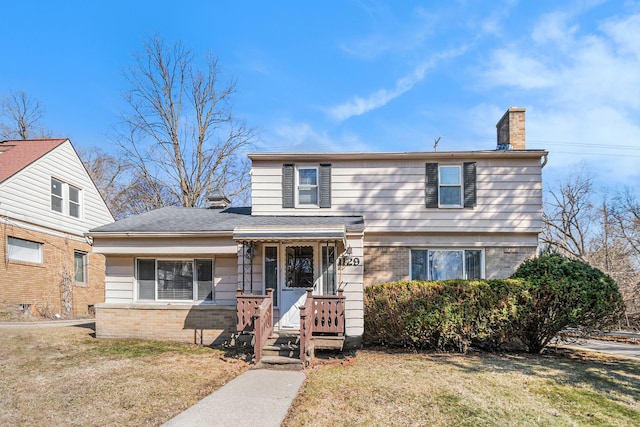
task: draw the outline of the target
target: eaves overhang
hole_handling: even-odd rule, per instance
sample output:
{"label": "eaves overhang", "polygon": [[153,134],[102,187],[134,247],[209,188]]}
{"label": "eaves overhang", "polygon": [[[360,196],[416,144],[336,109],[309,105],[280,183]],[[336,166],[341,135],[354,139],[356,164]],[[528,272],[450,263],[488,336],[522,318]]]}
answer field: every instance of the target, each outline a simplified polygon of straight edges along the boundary
{"label": "eaves overhang", "polygon": [[337,240],[344,240],[346,237],[346,229],[344,225],[338,225],[334,226],[324,226],[320,227],[308,226],[302,227],[280,226],[264,226],[260,227],[250,226],[240,226],[235,228],[233,234],[234,240],[240,241],[263,242],[288,241],[314,241]]}
{"label": "eaves overhang", "polygon": [[407,160],[440,159],[475,159],[498,158],[541,158],[548,154],[547,150],[529,149],[527,150],[493,150],[471,151],[415,152],[365,152],[343,153],[322,152],[314,153],[249,153],[248,156],[251,160],[272,161],[295,161],[299,162],[306,161],[352,160]]}
{"label": "eaves overhang", "polygon": [[231,230],[227,230],[223,231],[191,231],[173,232],[159,231],[137,232],[91,232],[85,233],[85,236],[93,238],[153,238],[169,238],[192,237],[196,237],[200,238],[207,237],[232,237],[233,234]]}

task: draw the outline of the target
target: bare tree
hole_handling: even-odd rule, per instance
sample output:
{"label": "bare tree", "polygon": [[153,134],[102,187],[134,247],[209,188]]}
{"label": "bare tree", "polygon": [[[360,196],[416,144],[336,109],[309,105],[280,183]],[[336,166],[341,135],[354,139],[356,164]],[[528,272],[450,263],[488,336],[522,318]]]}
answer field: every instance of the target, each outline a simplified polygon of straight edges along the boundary
{"label": "bare tree", "polygon": [[208,56],[204,70],[196,69],[192,53],[180,42],[168,46],[157,36],[145,42],[143,52],[136,56],[136,62],[126,75],[132,88],[125,96],[130,110],[124,115],[124,128],[117,140],[124,153],[134,186],[130,191],[143,191],[146,199],[138,198],[136,202],[144,204],[134,210],[149,210],[160,206],[177,205],[191,207],[203,205],[206,195],[214,189],[219,189],[231,197],[241,194],[248,189],[248,164],[241,160],[243,150],[251,144],[254,133],[232,115],[230,101],[235,89],[235,80],[223,85],[219,80],[219,67],[216,59]]}
{"label": "bare tree", "polygon": [[620,193],[612,200],[605,195],[597,194],[593,187],[593,180],[586,168],[582,167],[549,191],[545,201],[544,224],[542,242],[548,247],[570,257],[579,259],[604,272],[616,281],[625,301],[627,312],[626,327],[640,327],[640,206],[635,195],[630,190]]}
{"label": "bare tree", "polygon": [[50,137],[50,132],[44,130],[39,124],[40,121],[44,115],[45,109],[39,101],[29,95],[23,90],[11,91],[8,96],[3,97],[2,104],[1,115],[5,120],[0,125],[0,130],[2,139],[22,139],[43,138]]}
{"label": "bare tree", "polygon": [[585,257],[589,250],[588,246],[595,216],[595,210],[592,201],[593,196],[592,177],[585,169],[581,168],[573,173],[571,177],[554,188],[548,191],[543,217],[544,225],[542,236],[542,242],[549,247],[560,252],[565,255],[585,261]]}
{"label": "bare tree", "polygon": [[640,204],[639,195],[630,188],[627,188],[618,193],[614,200],[611,212],[612,221],[615,226],[614,230],[617,238],[624,242],[626,246],[629,259],[629,267],[621,272],[626,272],[624,279],[620,281],[623,294],[627,308],[627,320],[628,324],[634,324],[636,328],[640,328]]}
{"label": "bare tree", "polygon": [[125,194],[131,185],[128,181],[128,177],[126,176],[124,162],[118,157],[112,154],[107,153],[101,149],[96,147],[88,148],[77,148],[78,154],[82,161],[86,169],[111,212],[116,219],[120,219],[128,216],[128,201]]}

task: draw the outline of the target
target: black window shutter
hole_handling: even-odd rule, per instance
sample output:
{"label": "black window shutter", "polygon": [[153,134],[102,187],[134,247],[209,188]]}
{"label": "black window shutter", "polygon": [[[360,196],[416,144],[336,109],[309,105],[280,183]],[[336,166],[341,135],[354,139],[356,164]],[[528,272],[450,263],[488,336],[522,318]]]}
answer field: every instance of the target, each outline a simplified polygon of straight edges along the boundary
{"label": "black window shutter", "polygon": [[438,208],[438,163],[426,163],[425,188],[425,199],[427,208]]}
{"label": "black window shutter", "polygon": [[294,164],[283,164],[282,171],[282,208],[295,208],[294,193]]}
{"label": "black window shutter", "polygon": [[463,166],[464,192],[464,207],[472,207],[476,206],[477,202],[476,197],[476,162],[465,162]]}
{"label": "black window shutter", "polygon": [[331,208],[331,164],[320,164],[319,175],[319,208]]}

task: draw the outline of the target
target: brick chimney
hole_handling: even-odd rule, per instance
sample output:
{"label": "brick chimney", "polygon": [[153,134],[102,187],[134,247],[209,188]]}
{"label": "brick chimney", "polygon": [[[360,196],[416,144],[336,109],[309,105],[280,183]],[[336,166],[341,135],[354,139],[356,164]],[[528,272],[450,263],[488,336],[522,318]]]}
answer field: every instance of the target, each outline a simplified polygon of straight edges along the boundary
{"label": "brick chimney", "polygon": [[525,108],[515,107],[510,107],[497,124],[497,150],[526,150],[525,127]]}

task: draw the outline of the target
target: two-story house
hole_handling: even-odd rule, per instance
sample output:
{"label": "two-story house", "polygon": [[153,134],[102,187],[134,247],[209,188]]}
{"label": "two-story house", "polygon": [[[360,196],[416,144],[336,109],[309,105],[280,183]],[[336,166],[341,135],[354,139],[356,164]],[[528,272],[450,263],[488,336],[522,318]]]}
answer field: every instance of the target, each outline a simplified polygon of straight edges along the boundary
{"label": "two-story house", "polygon": [[0,214],[1,238],[0,253],[3,262],[0,268],[0,303],[22,305],[23,309],[31,308],[45,315],[82,316],[91,313],[95,304],[104,301],[104,255],[93,254],[91,245],[84,233],[90,229],[113,221],[113,217],[91,179],[71,143],[68,139],[8,140],[0,142]]}
{"label": "two-story house", "polygon": [[252,153],[251,208],[230,207],[223,196],[212,197],[209,209],[167,207],[91,230],[96,252],[106,255],[106,302],[97,307],[97,337],[144,337],[210,343],[224,338],[241,322],[240,294],[263,294],[273,289],[273,324],[277,330],[299,329],[301,308],[307,296],[344,294],[344,334],[356,342],[363,332],[363,288],[378,283],[402,280],[436,280],[454,278],[497,278],[510,276],[521,262],[535,255],[542,224],[542,195],[541,172],[546,151],[525,149],[524,108],[510,108],[498,124],[498,148],[491,151],[363,153]]}

